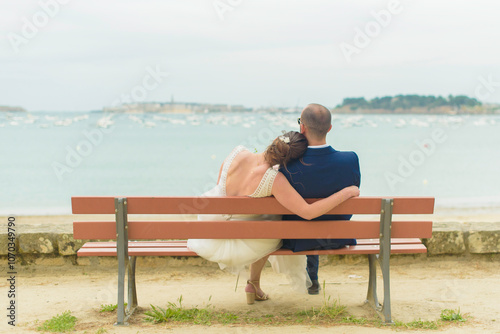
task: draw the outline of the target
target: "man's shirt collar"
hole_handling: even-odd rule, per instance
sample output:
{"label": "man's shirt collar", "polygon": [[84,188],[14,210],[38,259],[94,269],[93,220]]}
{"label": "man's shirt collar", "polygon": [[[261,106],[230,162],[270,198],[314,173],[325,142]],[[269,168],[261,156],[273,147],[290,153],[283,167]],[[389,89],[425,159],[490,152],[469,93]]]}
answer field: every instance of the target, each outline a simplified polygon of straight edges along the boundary
{"label": "man's shirt collar", "polygon": [[308,148],[317,149],[329,147],[331,145],[325,144],[321,145],[311,146],[308,146]]}

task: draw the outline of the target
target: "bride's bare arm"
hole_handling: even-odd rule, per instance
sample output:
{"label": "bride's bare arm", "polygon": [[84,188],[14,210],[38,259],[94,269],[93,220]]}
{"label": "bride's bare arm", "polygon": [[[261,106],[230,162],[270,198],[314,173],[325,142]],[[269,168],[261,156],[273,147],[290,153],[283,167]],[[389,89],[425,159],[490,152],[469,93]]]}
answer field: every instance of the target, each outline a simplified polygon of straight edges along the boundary
{"label": "bride's bare arm", "polygon": [[219,172],[218,178],[217,180],[217,184],[219,184],[220,179],[224,163],[224,161],[221,165]]}
{"label": "bride's bare arm", "polygon": [[282,173],[278,173],[274,181],[272,191],[272,195],[286,208],[295,214],[307,220],[313,219],[326,213],[349,198],[359,196],[359,188],[355,186],[347,187],[335,193],[328,197],[311,204],[308,204],[292,186]]}

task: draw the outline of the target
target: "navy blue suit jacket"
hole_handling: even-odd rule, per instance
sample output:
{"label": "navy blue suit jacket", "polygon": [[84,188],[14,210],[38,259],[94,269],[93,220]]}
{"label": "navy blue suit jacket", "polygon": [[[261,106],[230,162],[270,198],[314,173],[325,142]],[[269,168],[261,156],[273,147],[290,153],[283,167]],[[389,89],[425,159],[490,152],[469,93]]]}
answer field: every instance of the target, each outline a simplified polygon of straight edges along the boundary
{"label": "navy blue suit jacket", "polygon": [[[288,164],[286,169],[282,167],[280,170],[286,177],[290,183],[303,198],[324,198],[346,187],[353,185],[360,186],[360,172],[358,156],[353,152],[343,152],[334,150],[331,146],[324,148],[308,148],[302,159],[303,163],[299,160],[294,161]],[[283,239],[283,248],[291,249],[295,252],[306,250],[325,249],[333,249],[340,248],[346,245],[356,245],[356,239]],[[352,215],[324,215],[313,220],[349,220]],[[302,218],[295,216],[285,215],[282,220],[302,220]]]}

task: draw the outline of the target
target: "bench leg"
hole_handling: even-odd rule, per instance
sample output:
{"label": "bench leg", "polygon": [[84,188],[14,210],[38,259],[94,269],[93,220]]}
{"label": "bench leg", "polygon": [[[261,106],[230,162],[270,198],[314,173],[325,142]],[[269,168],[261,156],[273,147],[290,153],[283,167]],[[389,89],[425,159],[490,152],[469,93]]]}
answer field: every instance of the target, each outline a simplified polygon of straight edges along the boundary
{"label": "bench leg", "polygon": [[377,259],[375,254],[368,255],[369,265],[369,277],[367,297],[365,303],[369,304],[376,310],[380,310],[381,306],[378,301],[377,294],[376,286],[377,280],[377,272],[376,267],[377,263]]}
{"label": "bench leg", "polygon": [[[380,258],[375,254],[368,255],[369,263],[369,278],[368,287],[367,298],[365,302],[371,305],[372,307],[382,319],[386,324],[392,324],[391,313],[390,290],[390,286],[389,263],[388,259]],[[381,268],[383,279],[383,283],[384,297],[383,304],[379,303],[377,295],[377,261]]]}
{"label": "bench leg", "polygon": [[[390,265],[391,229],[392,217],[393,199],[383,199],[381,208],[380,229],[380,254],[369,254],[369,281],[368,286],[367,301],[375,310],[386,324],[392,324],[390,293]],[[376,273],[376,262],[379,262],[381,269],[383,278],[384,300],[382,306],[378,301],[376,289],[376,282],[377,278]]]}
{"label": "bench leg", "polygon": [[118,259],[118,290],[117,313],[117,321],[114,325],[127,325],[125,317],[126,313],[125,314],[124,303],[125,277],[125,269],[126,265],[125,262],[127,262],[124,257],[119,254]]}
{"label": "bench leg", "polygon": [[390,288],[390,275],[389,258],[384,256],[380,259],[380,263],[382,271],[384,288],[384,302],[381,311],[383,318],[388,325],[392,323],[391,315],[391,311]]}
{"label": "bench leg", "polygon": [[132,315],[136,308],[138,304],[137,301],[136,284],[135,279],[136,257],[134,256],[130,256],[129,258],[128,269],[128,297],[127,312],[126,312],[128,316]]}
{"label": "bench leg", "polygon": [[[127,321],[130,317],[135,311],[138,305],[137,301],[137,297],[135,280],[136,256],[130,256],[132,257],[125,258],[121,261],[119,260],[118,289],[117,319],[116,325],[128,325]],[[126,311],[124,303],[125,296],[125,267],[127,267],[128,277],[128,301]]]}
{"label": "bench leg", "polygon": [[127,207],[126,198],[115,198],[115,207],[117,242],[118,273],[118,291],[117,314],[117,321],[114,325],[120,326],[127,325],[126,321],[127,319],[124,307],[125,273],[126,267],[129,265],[128,260],[128,244],[127,221]]}
{"label": "bench leg", "polygon": [[380,237],[380,249],[379,262],[382,270],[384,289],[384,301],[382,306],[381,315],[386,324],[392,324],[391,313],[390,286],[390,265],[391,243],[391,226],[392,222],[393,200],[391,199],[382,199],[381,214]]}

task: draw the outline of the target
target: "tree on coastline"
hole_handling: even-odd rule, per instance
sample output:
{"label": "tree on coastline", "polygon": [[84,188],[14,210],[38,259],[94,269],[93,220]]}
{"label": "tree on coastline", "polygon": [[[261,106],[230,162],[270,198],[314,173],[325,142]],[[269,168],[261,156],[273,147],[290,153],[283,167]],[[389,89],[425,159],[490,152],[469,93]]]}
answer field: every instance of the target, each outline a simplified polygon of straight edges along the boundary
{"label": "tree on coastline", "polygon": [[363,109],[381,109],[393,111],[397,109],[426,108],[431,109],[441,107],[449,107],[459,109],[463,107],[473,107],[483,105],[477,99],[468,97],[464,95],[458,95],[456,96],[450,95],[446,98],[439,96],[401,95],[392,96],[376,97],[368,101],[363,97],[356,97],[344,98],[343,103],[337,106],[336,108],[340,108],[347,107],[352,110]]}

